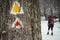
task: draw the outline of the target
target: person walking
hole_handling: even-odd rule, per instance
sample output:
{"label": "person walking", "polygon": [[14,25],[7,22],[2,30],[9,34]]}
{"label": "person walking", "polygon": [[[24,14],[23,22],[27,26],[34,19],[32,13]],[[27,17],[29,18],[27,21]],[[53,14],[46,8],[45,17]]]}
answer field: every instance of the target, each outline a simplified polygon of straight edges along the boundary
{"label": "person walking", "polygon": [[54,23],[54,18],[50,15],[49,14],[48,21],[48,29],[47,36],[49,33],[50,28],[51,30],[51,35],[53,35],[53,31]]}

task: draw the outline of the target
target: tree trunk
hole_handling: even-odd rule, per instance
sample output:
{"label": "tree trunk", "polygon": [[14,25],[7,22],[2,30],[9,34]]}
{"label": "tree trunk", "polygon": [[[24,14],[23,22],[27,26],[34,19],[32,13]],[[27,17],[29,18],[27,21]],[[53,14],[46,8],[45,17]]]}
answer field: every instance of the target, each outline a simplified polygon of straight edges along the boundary
{"label": "tree trunk", "polygon": [[50,10],[52,17],[53,15],[53,11],[51,7]]}
{"label": "tree trunk", "polygon": [[[6,39],[5,40],[42,40],[42,35],[41,35],[41,22],[40,22],[41,20],[40,20],[40,6],[39,6],[39,0],[15,0],[18,1],[20,5],[21,6],[23,7],[24,14],[20,14],[19,15],[17,14],[17,15],[12,15],[12,14],[10,14],[10,11],[11,11],[12,5],[13,4],[14,0],[13,1],[12,0],[4,0],[4,1],[1,0],[0,4],[1,3],[1,5],[3,5],[3,6],[1,6],[1,14],[0,14],[1,17],[0,17],[0,26],[2,28],[3,27],[3,30],[6,30],[7,31],[7,34],[2,37],[2,40]],[[11,28],[12,25],[16,18],[16,16],[20,19],[23,25],[23,28],[17,29],[16,28]],[[3,3],[5,4],[3,5]],[[4,9],[2,10],[2,9]],[[9,35],[7,36],[7,35]],[[5,38],[3,39],[3,38]],[[1,2],[2,2],[2,3]],[[2,7],[3,7],[3,8]],[[7,38],[6,37],[7,37]]]}
{"label": "tree trunk", "polygon": [[54,0],[56,1],[56,5],[58,9],[57,9],[59,17],[59,23],[60,21],[60,4],[59,6],[60,2],[59,0]]}
{"label": "tree trunk", "polygon": [[[1,7],[0,8],[1,12],[0,10],[1,14],[0,15],[0,29],[1,33],[0,31],[1,39],[0,40],[8,40],[8,29],[5,23],[6,23],[6,19],[7,9],[8,6],[7,5],[9,1],[7,0],[0,0]],[[5,30],[5,34],[4,32]]]}
{"label": "tree trunk", "polygon": [[59,16],[58,14],[59,18],[59,23],[60,21],[60,9],[58,9]]}
{"label": "tree trunk", "polygon": [[58,10],[59,12],[57,13],[59,13],[58,17],[59,15],[59,21],[60,23],[60,9]]}
{"label": "tree trunk", "polygon": [[44,14],[46,21],[48,18],[46,12],[46,7],[44,7]]}

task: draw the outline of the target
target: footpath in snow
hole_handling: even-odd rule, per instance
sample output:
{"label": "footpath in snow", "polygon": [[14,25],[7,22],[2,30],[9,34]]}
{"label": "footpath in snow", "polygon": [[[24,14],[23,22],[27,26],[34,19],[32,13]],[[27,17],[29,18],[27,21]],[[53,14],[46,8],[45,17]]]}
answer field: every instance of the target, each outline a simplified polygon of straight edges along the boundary
{"label": "footpath in snow", "polygon": [[55,22],[54,24],[53,35],[52,37],[51,32],[51,30],[48,36],[47,33],[48,30],[46,29],[48,28],[47,23],[49,21],[41,21],[41,28],[42,36],[42,40],[60,40],[60,23],[59,22]]}

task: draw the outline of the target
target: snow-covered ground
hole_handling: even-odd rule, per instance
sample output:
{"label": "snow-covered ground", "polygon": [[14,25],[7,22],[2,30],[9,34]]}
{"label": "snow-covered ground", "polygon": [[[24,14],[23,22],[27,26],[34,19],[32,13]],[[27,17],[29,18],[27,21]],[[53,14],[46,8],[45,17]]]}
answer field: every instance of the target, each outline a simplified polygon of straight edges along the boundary
{"label": "snow-covered ground", "polygon": [[41,20],[45,20],[45,17],[43,16],[41,16]]}
{"label": "snow-covered ground", "polygon": [[[60,40],[60,23],[59,22],[55,22],[54,24],[53,35],[52,37],[51,32],[51,30],[48,36],[47,33],[48,30],[46,29],[48,28],[47,23],[49,21],[41,21],[41,28],[42,32],[41,30],[42,34],[42,40]],[[44,18],[43,17],[43,19],[44,19]]]}

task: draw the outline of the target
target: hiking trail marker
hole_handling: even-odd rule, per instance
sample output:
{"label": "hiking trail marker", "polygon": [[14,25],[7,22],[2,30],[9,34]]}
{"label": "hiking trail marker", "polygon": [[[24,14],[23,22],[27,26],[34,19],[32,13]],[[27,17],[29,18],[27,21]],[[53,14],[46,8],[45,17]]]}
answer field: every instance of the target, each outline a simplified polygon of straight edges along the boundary
{"label": "hiking trail marker", "polygon": [[13,22],[12,27],[13,28],[19,28],[23,27],[21,20],[18,19],[20,18],[15,18],[17,19]]}
{"label": "hiking trail marker", "polygon": [[15,14],[13,15],[19,14],[23,14],[23,12],[24,14],[23,9],[17,1],[16,0],[13,4],[13,6],[11,10],[11,14]]}

